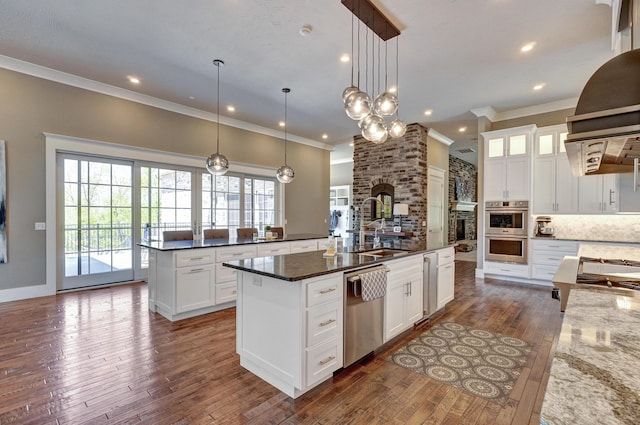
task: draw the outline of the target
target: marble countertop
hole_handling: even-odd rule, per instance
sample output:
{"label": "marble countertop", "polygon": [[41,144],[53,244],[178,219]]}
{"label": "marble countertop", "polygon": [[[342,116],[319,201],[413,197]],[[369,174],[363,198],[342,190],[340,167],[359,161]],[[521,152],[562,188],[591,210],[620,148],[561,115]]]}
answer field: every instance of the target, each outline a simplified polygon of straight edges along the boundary
{"label": "marble countertop", "polygon": [[235,260],[223,263],[225,266],[258,274],[288,281],[297,281],[314,277],[358,268],[377,264],[387,261],[425,253],[457,245],[456,244],[427,247],[426,245],[407,241],[392,241],[383,244],[383,248],[403,250],[407,252],[396,256],[375,257],[361,254],[374,248],[368,243],[362,251],[357,247],[345,247],[344,252],[339,253],[332,257],[323,257],[323,251],[317,251]]}
{"label": "marble countertop", "polygon": [[209,239],[197,241],[193,240],[171,241],[167,242],[161,241],[155,241],[143,242],[138,245],[143,247],[160,251],[169,251],[189,249],[207,248],[228,246],[232,246],[252,244],[261,244],[279,242],[286,242],[328,238],[327,236],[316,234],[296,234],[288,235],[282,239],[262,240],[254,241],[252,238],[244,239],[231,238],[227,239]]}
{"label": "marble countertop", "polygon": [[572,424],[637,424],[640,417],[640,368],[638,364],[640,357],[640,294],[636,291],[628,291],[605,288],[580,288],[571,291],[542,407],[540,423],[549,425]]}

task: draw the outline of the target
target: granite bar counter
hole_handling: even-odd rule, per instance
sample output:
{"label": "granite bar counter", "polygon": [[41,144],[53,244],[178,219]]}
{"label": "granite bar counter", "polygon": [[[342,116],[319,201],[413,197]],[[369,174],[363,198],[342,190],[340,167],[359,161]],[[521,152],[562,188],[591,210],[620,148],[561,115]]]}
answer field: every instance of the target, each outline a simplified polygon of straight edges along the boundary
{"label": "granite bar counter", "polygon": [[251,238],[243,239],[234,238],[222,239],[187,240],[175,241],[142,241],[139,245],[143,247],[159,251],[172,251],[188,249],[210,248],[232,246],[258,244],[265,244],[279,242],[284,242],[301,241],[319,239],[326,239],[326,236],[318,234],[305,233],[303,234],[296,234],[288,235],[280,239],[268,239],[262,238],[255,241]]}
{"label": "granite bar counter", "polygon": [[[367,244],[362,248],[355,246],[345,247],[343,251],[331,257],[325,257],[321,251],[243,259],[225,262],[225,266],[287,281],[297,281],[338,272],[374,265],[391,259],[420,254],[455,246],[456,244],[429,247],[425,244],[402,240],[385,242],[380,248],[373,248],[372,244]],[[374,255],[370,253],[379,250],[387,250],[388,255]]]}
{"label": "granite bar counter", "polygon": [[575,287],[570,294],[542,408],[540,423],[545,425],[576,424],[638,424],[640,420],[640,368],[638,364],[640,357],[640,294],[636,291],[611,288]]}

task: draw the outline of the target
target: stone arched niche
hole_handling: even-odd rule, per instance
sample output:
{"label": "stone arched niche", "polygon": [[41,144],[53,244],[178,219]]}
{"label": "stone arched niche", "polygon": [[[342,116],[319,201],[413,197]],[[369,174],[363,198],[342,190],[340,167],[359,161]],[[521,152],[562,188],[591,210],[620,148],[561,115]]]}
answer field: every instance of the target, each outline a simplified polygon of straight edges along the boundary
{"label": "stone arched niche", "polygon": [[372,187],[371,192],[371,196],[380,199],[384,205],[384,209],[378,202],[371,201],[371,220],[375,220],[383,218],[388,219],[393,219],[394,190],[394,186],[387,183],[381,183]]}

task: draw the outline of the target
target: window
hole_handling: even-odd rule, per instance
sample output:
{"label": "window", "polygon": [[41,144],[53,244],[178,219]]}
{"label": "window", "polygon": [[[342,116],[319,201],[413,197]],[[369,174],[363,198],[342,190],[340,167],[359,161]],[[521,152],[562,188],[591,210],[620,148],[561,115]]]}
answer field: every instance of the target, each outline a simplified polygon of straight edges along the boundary
{"label": "window", "polygon": [[223,176],[214,176],[207,173],[202,173],[202,222],[204,228],[229,228],[231,236],[239,227],[256,227],[262,232],[267,225],[272,226],[276,224],[276,180],[245,175],[229,173]]}
{"label": "window", "polygon": [[192,186],[192,172],[167,168],[140,167],[141,181],[141,237],[148,240],[160,240],[164,230],[188,230],[192,228],[192,216],[191,212],[192,206],[191,192]]}

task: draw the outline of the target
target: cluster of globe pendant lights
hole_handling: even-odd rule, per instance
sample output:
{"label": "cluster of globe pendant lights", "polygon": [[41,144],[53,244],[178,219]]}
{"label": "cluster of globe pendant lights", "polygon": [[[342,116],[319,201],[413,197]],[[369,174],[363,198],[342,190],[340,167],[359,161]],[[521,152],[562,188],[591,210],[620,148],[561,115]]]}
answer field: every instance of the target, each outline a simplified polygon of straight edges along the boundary
{"label": "cluster of globe pendant lights", "polygon": [[[377,144],[385,142],[389,138],[396,139],[402,137],[406,131],[406,124],[397,117],[399,103],[397,95],[389,91],[386,87],[386,74],[385,78],[385,90],[376,96],[372,102],[372,97],[353,83],[353,51],[352,53],[352,83],[342,92],[342,97],[346,114],[352,119],[357,121],[363,138]],[[359,83],[360,65],[359,55],[360,45],[359,38],[360,26],[358,22],[358,81]],[[393,121],[387,125],[384,117],[390,117],[396,115]],[[396,79],[397,75],[397,45],[396,47]],[[352,18],[352,48],[353,46],[353,16]]]}
{"label": "cluster of globe pendant lights", "polygon": [[[229,162],[227,158],[219,152],[219,147],[220,139],[219,135],[220,121],[220,67],[224,66],[224,61],[215,58],[212,63],[218,68],[217,75],[217,134],[216,153],[210,155],[207,159],[205,164],[206,168],[212,175],[219,176],[226,174],[229,169]],[[284,144],[284,154],[285,164],[276,171],[276,177],[280,183],[288,183],[293,181],[295,173],[292,167],[287,164],[287,149],[286,151],[287,137],[286,125],[287,119],[287,95],[291,90],[288,88],[283,88],[282,91],[285,95],[285,121]]]}

